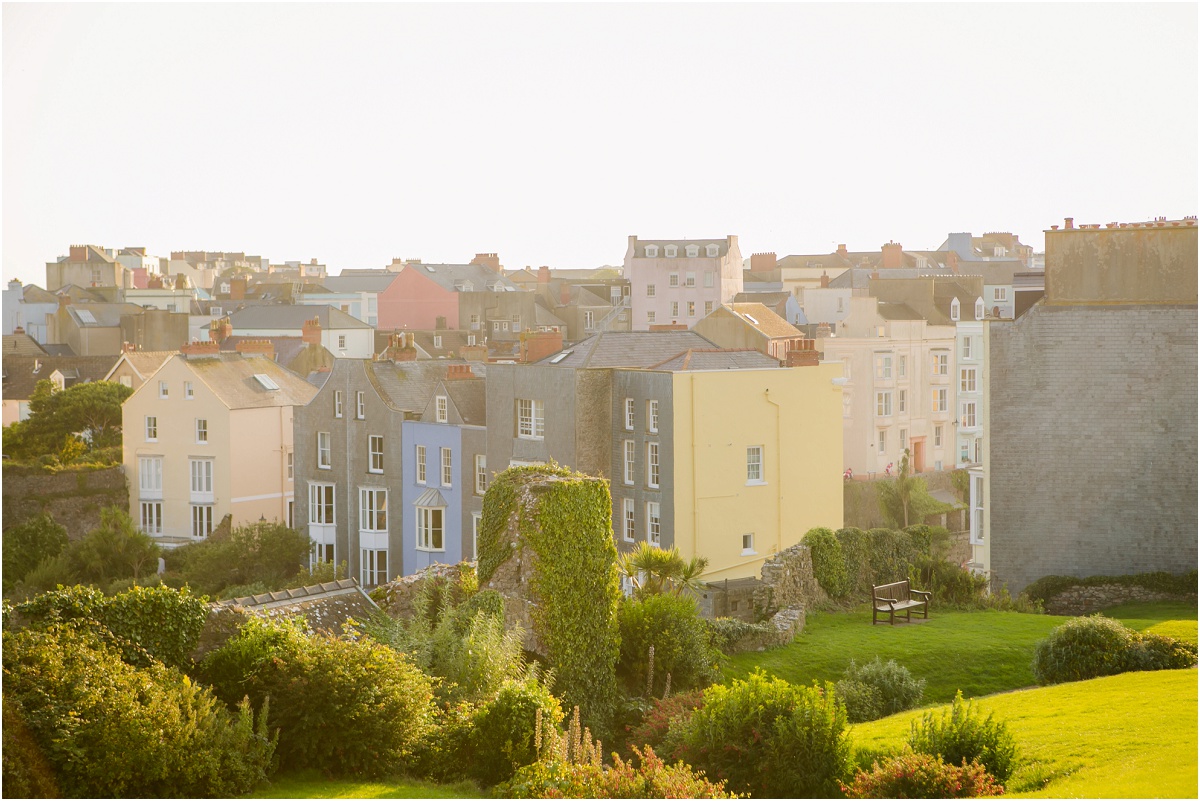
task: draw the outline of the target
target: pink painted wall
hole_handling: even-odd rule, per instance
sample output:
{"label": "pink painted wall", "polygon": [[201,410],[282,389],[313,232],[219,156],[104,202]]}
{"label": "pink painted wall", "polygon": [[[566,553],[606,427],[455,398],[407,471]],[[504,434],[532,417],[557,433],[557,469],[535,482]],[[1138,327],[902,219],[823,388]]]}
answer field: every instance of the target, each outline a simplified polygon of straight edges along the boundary
{"label": "pink painted wall", "polygon": [[410,265],[403,268],[388,289],[389,297],[385,300],[382,292],[378,306],[378,325],[379,329],[405,328],[417,330],[435,329],[436,317],[445,316],[448,327],[456,327],[458,319],[458,298],[456,292],[444,289],[432,280],[420,274],[421,265]]}

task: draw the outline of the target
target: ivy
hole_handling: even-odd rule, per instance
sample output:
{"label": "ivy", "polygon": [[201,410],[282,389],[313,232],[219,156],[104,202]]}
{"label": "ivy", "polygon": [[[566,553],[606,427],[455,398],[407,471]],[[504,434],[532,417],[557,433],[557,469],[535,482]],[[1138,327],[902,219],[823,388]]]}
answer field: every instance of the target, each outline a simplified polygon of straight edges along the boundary
{"label": "ivy", "polygon": [[1076,586],[1083,587],[1111,585],[1134,586],[1157,592],[1179,595],[1196,594],[1197,570],[1177,575],[1165,572],[1156,572],[1117,576],[1093,576],[1082,578],[1055,575],[1045,576],[1029,584],[1023,591],[1031,600],[1045,602],[1066,590]]}

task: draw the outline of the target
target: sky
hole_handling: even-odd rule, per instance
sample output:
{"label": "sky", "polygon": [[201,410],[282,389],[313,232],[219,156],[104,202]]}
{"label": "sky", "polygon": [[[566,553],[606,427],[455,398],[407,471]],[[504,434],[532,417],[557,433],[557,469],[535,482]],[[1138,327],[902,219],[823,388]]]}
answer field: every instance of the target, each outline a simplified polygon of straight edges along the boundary
{"label": "sky", "polygon": [[345,268],[383,267],[395,257],[454,263],[495,251],[505,267],[583,268],[622,263],[628,238],[714,238],[736,233],[743,255],[875,250],[890,240],[912,249],[936,249],[951,231],[1010,231],[1040,251],[1045,229],[1071,215],[1079,223],[1129,222],[1197,214],[1197,4],[1131,4],[506,4],[3,4],[3,276],[44,286],[45,266],[76,244],[143,246],[154,256],[185,249],[242,251],[278,262],[316,258],[334,274]]}

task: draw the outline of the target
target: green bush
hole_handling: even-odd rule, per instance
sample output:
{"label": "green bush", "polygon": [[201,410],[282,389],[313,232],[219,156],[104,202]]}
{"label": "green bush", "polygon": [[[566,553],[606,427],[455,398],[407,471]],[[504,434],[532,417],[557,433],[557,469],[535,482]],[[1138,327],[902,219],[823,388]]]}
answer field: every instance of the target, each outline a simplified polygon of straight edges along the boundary
{"label": "green bush", "polygon": [[1151,633],[1139,633],[1138,638],[1125,652],[1123,660],[1124,671],[1143,671],[1190,668],[1197,666],[1197,644]]}
{"label": "green bush", "polygon": [[1193,570],[1187,573],[1177,574],[1157,572],[1117,576],[1094,576],[1083,578],[1051,575],[1043,577],[1026,586],[1022,592],[1032,600],[1046,603],[1064,590],[1079,586],[1100,586],[1109,585],[1136,586],[1153,591],[1177,595],[1192,595],[1196,594],[1197,578],[1197,571]]}
{"label": "green bush", "polygon": [[841,786],[848,798],[868,799],[905,798],[909,799],[972,798],[1003,795],[1004,789],[977,761],[959,766],[945,763],[934,756],[918,753],[897,756],[881,764],[876,764],[870,772],[859,770],[850,785]]}
{"label": "green bush", "polygon": [[207,688],[192,682],[178,670],[155,663],[140,669],[127,664],[92,631],[64,624],[5,634],[3,652],[5,704],[13,700],[20,704],[27,725],[57,775],[63,793],[72,797],[216,797],[241,795],[262,781],[269,772],[275,743],[266,735],[264,711],[256,727],[248,702],[231,715]]}
{"label": "green bush", "polygon": [[837,530],[836,535],[841,548],[843,560],[851,593],[857,597],[867,597],[874,582],[870,567],[870,537],[866,531],[855,527],[848,527]]}
{"label": "green bush", "polygon": [[992,775],[1002,783],[1006,782],[1017,766],[1018,756],[1016,741],[1004,722],[994,720],[991,712],[984,718],[973,706],[973,702],[965,702],[959,690],[949,710],[943,710],[939,715],[929,711],[911,725],[908,743],[914,752],[938,757],[951,766],[977,761]]}
{"label": "green bush", "polygon": [[443,704],[436,707],[429,730],[413,751],[412,774],[442,784],[452,783],[467,778],[475,758],[470,743],[477,707],[467,701],[453,704]]}
{"label": "green bush", "polygon": [[473,729],[470,735],[470,745],[474,758],[471,768],[474,778],[489,786],[508,780],[518,768],[534,763],[538,758],[535,736],[539,709],[542,726],[558,726],[564,718],[560,703],[541,682],[532,679],[519,682],[507,681],[493,699],[480,707],[473,720]]}
{"label": "green bush", "polygon": [[15,699],[5,695],[1,706],[3,719],[2,732],[3,743],[1,748],[3,766],[2,781],[5,798],[53,798],[62,797],[53,769],[35,738],[26,725],[20,705]]}
{"label": "green bush", "polygon": [[985,606],[989,581],[986,576],[975,574],[960,565],[941,559],[928,556],[917,556],[911,564],[909,574],[910,586],[931,592],[933,601],[940,607],[973,608],[981,608]]}
{"label": "green bush", "polygon": [[703,622],[707,629],[709,641],[714,648],[726,654],[732,653],[733,647],[744,638],[749,637],[759,638],[765,641],[774,639],[777,633],[773,626],[768,622],[751,623],[734,618],[721,617],[719,618],[704,618]]}
{"label": "green bush", "polygon": [[666,698],[652,700],[649,707],[638,724],[628,727],[626,752],[632,753],[632,748],[646,746],[660,748],[667,736],[672,723],[677,719],[686,719],[704,703],[704,696],[702,690],[696,689],[688,692],[670,695]]}
{"label": "green bush", "polygon": [[1073,618],[1054,629],[1046,639],[1039,642],[1035,650],[1032,668],[1035,677],[1040,684],[1050,684],[1087,679],[1120,673],[1126,670],[1125,653],[1137,640],[1137,633],[1116,620],[1097,614],[1092,616]]}
{"label": "green bush", "polygon": [[558,760],[540,761],[521,768],[510,781],[496,788],[498,797],[522,798],[737,798],[724,790],[724,782],[712,783],[680,761],[670,766],[656,755],[651,747],[635,750],[635,761],[626,762],[614,754],[614,766],[607,768],[592,764],[575,764]]}
{"label": "green bush", "polygon": [[411,768],[414,750],[429,732],[433,717],[431,681],[404,656],[372,640],[349,641],[305,633],[298,623],[251,618],[226,645],[210,654],[201,665],[199,674],[227,704],[245,694],[256,706],[270,696],[270,726],[281,730],[278,753],[281,767],[289,769],[315,768],[331,776],[360,775],[370,777],[394,774]]}
{"label": "green bush", "polygon": [[116,580],[128,578],[138,578],[145,573],[155,573],[160,552],[158,545],[146,534],[138,529],[125,511],[116,507],[108,507],[101,510],[100,526],[87,534],[83,539],[70,544],[66,551],[72,569],[82,581],[96,584],[103,587]]}
{"label": "green bush", "polygon": [[735,680],[729,685],[715,685],[705,690],[703,706],[686,719],[673,720],[665,745],[676,759],[680,758],[713,779],[726,780],[730,791],[770,797],[830,797],[838,795],[839,781],[847,777],[850,763],[850,747],[846,737],[846,711],[830,682],[824,687],[801,687],[756,671],[746,681]]}
{"label": "green bush", "polygon": [[621,644],[617,672],[631,694],[646,694],[651,664],[648,657],[650,646],[654,647],[652,686],[648,694],[657,697],[665,691],[667,675],[671,677],[671,688],[681,691],[706,686],[718,677],[716,665],[719,655],[711,648],[707,628],[692,597],[663,594],[646,596],[643,600],[625,599],[618,607],[618,619]]}
{"label": "green bush", "polygon": [[849,722],[863,722],[894,714],[917,706],[922,701],[925,679],[914,679],[908,669],[890,659],[885,663],[877,656],[873,661],[859,666],[852,660],[836,687],[838,694],[845,700]]}
{"label": "green bush", "polygon": [[831,598],[838,599],[843,598],[854,588],[846,570],[839,540],[831,529],[820,527],[809,530],[801,541],[810,548],[814,576],[821,587]]}
{"label": "green bush", "polygon": [[45,559],[58,556],[68,545],[67,529],[55,522],[49,515],[41,514],[5,530],[2,537],[3,565],[3,592],[8,593],[15,584],[36,568]]}
{"label": "green bush", "polygon": [[290,528],[280,523],[264,521],[234,528],[226,538],[217,536],[167,552],[165,557],[169,573],[181,578],[198,591],[215,596],[228,589],[250,589],[252,585],[277,590],[291,585],[305,563],[312,546],[307,534]]}
{"label": "green bush", "polygon": [[873,585],[880,585],[906,579],[909,575],[909,566],[922,557],[928,556],[928,552],[922,550],[924,539],[919,533],[916,537],[906,531],[881,528],[876,528],[867,532],[870,551],[869,562]]}

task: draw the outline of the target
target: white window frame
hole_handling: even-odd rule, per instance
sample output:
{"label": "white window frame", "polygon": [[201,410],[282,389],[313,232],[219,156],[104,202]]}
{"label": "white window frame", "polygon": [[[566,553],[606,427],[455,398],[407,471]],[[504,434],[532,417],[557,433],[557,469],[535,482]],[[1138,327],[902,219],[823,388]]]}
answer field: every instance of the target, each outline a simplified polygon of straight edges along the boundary
{"label": "white window frame", "polygon": [[977,390],[977,370],[973,367],[960,368],[960,392],[965,393],[975,393]]}
{"label": "white window frame", "polygon": [[157,417],[153,415],[147,415],[144,419],[144,438],[146,442],[158,442],[157,433]]}
{"label": "white window frame", "polygon": [[538,440],[544,439],[544,401],[536,399],[520,398],[516,400],[517,408],[517,426],[518,438]]}
{"label": "white window frame", "polygon": [[876,378],[882,380],[891,380],[893,376],[892,366],[893,368],[892,354],[887,354],[877,353],[875,356],[875,364]]}
{"label": "white window frame", "polygon": [[715,284],[715,273],[711,270],[706,270],[704,276],[705,274],[704,284],[705,288],[713,288]]}
{"label": "white window frame", "polygon": [[742,534],[742,549],[740,555],[743,556],[749,556],[756,555],[757,553],[754,548],[754,536],[753,532]]}
{"label": "white window frame", "polygon": [[191,537],[202,539],[207,537],[213,531],[213,506],[211,503],[207,504],[198,504],[194,503],[190,504],[191,532]]}
{"label": "white window frame", "polygon": [[214,503],[214,460],[209,458],[201,459],[189,459],[189,479],[190,499],[191,503]]}
{"label": "white window frame", "polygon": [[356,391],[356,419],[365,419],[365,393],[362,391]]}
{"label": "white window frame", "polygon": [[960,321],[960,303],[957,297],[952,299],[950,310],[950,317],[952,321]]}
{"label": "white window frame", "polygon": [[713,311],[714,306],[714,302],[710,300],[704,302],[704,312],[705,316],[710,315]]}
{"label": "white window frame", "polygon": [[655,311],[649,310],[647,313],[647,324],[655,324],[656,315]]}
{"label": "white window frame", "polygon": [[1008,299],[1008,292],[1007,287],[994,287],[994,301],[997,303],[1007,303]]}
{"label": "white window frame", "polygon": [[288,481],[294,481],[294,452],[289,449],[286,453],[286,477]]}
{"label": "white window frame", "polygon": [[371,487],[360,487],[359,520],[359,532],[376,534],[388,532],[388,492],[387,488]]}
{"label": "white window frame", "polygon": [[476,454],[474,458],[475,494],[481,496],[485,494],[487,489],[487,481],[486,454]]}
{"label": "white window frame", "polygon": [[192,381],[184,381],[184,396],[185,400],[193,400],[195,396],[194,393],[194,387]]}
{"label": "white window frame", "polygon": [[368,440],[368,472],[372,473],[381,474],[384,472],[384,439],[382,435],[369,435]]}
{"label": "white window frame", "polygon": [[902,379],[906,378],[907,368],[907,359],[905,355],[899,355],[897,359],[896,371],[897,378]]}
{"label": "white window frame", "polygon": [[660,485],[659,442],[648,442],[646,446],[646,482],[648,487],[657,489]]}
{"label": "white window frame", "polygon": [[886,452],[886,447],[887,433],[886,429],[880,429],[878,432],[878,452],[882,454]]}
{"label": "white window frame", "polygon": [[932,389],[932,411],[935,413],[944,413],[948,411],[948,400],[949,392],[948,388],[942,387],[937,387]]}
{"label": "white window frame", "polygon": [[685,252],[688,258],[694,258],[698,257],[699,253],[699,246],[695,244],[690,244],[685,247]]}
{"label": "white window frame", "polygon": [[336,485],[329,483],[310,483],[309,488],[309,524],[330,526],[335,525],[336,515]]}
{"label": "white window frame", "polygon": [[659,429],[659,400],[647,400],[647,429],[649,433],[658,433]]}
{"label": "white window frame", "polygon": [[633,398],[624,398],[624,405],[625,430],[630,431],[634,430],[635,426],[635,404]]}
{"label": "white window frame", "polygon": [[163,532],[163,502],[159,500],[144,500],[139,503],[141,531],[151,536],[161,536]]}
{"label": "white window frame", "polygon": [[331,438],[329,432],[317,432],[317,465],[318,469],[324,469],[328,470],[332,468],[331,455]]}
{"label": "white window frame", "polygon": [[719,253],[719,246],[715,244],[707,244],[706,247],[706,256],[710,258],[718,257]]}
{"label": "white window frame", "polygon": [[426,552],[445,552],[445,525],[446,511],[445,507],[417,507],[416,512],[417,525],[416,530],[416,550]]}
{"label": "white window frame", "polygon": [[667,258],[676,258],[678,253],[678,246],[673,244],[669,244],[664,247],[664,253]]}
{"label": "white window frame", "polygon": [[633,485],[635,482],[635,457],[636,449],[634,440],[625,440],[623,445],[624,459],[623,458],[624,466],[623,480],[626,485]]}
{"label": "white window frame", "polygon": [[206,418],[195,418],[195,438],[196,444],[208,444],[209,440],[208,435],[208,422]]}
{"label": "white window frame", "polygon": [[335,418],[343,418],[343,406],[342,391],[338,390],[334,390],[334,414]]}
{"label": "white window frame", "polygon": [[644,248],[645,258],[658,258],[658,245],[646,245]]}
{"label": "white window frame", "polygon": [[972,429],[977,427],[977,405],[975,401],[967,401],[962,404],[960,419],[962,428]]}
{"label": "white window frame", "polygon": [[646,289],[646,297],[656,297],[656,284],[647,284]]}
{"label": "white window frame", "polygon": [[876,417],[891,417],[893,408],[892,403],[892,390],[881,390],[876,392]]}
{"label": "white window frame", "polygon": [[679,301],[671,301],[671,317],[676,320],[679,316]]}
{"label": "white window frame", "polygon": [[338,335],[338,348],[343,351],[346,347],[346,335]]}
{"label": "white window frame", "polygon": [[906,413],[907,403],[907,389],[899,389],[897,392],[897,413],[902,414]]}
{"label": "white window frame", "polygon": [[161,499],[163,491],[163,456],[140,456],[138,461],[139,481],[139,499]]}
{"label": "white window frame", "polygon": [[416,478],[416,483],[422,485],[427,485],[427,450],[425,445],[416,445],[415,450]]}
{"label": "white window frame", "polygon": [[442,335],[433,335],[433,347],[436,349],[442,349]]}
{"label": "white window frame", "polygon": [[435,421],[439,423],[444,423],[448,422],[448,397],[439,395],[435,397]]}
{"label": "white window frame", "polygon": [[904,428],[899,429],[900,447],[902,451],[908,447],[908,431]]}
{"label": "white window frame", "polygon": [[761,445],[755,445],[746,447],[746,486],[766,484],[765,475],[764,454],[765,448]]}
{"label": "white window frame", "polygon": [[940,424],[934,427],[934,447],[942,447],[943,443],[943,428]]}
{"label": "white window frame", "polygon": [[388,574],[388,548],[360,548],[360,583],[364,586],[378,586],[386,583]]}
{"label": "white window frame", "polygon": [[962,346],[961,351],[963,359],[972,359],[972,337],[968,336],[964,336],[962,340]]}
{"label": "white window frame", "polygon": [[696,279],[695,272],[689,272],[691,271],[685,273],[684,278],[684,288],[694,288],[696,285]]}
{"label": "white window frame", "polygon": [[169,399],[169,387],[168,382],[164,380],[159,380],[159,390],[158,397],[161,399]]}
{"label": "white window frame", "polygon": [[686,303],[687,317],[691,318],[695,317],[695,301],[689,299]]}
{"label": "white window frame", "polygon": [[647,530],[647,541],[654,546],[661,547],[661,510],[660,503],[655,501],[646,501],[646,508]]}
{"label": "white window frame", "polygon": [[668,286],[671,288],[679,288],[679,273],[670,273],[669,276]]}
{"label": "white window frame", "polygon": [[584,327],[586,330],[590,330],[594,329],[594,312],[591,310],[584,310]]}
{"label": "white window frame", "polygon": [[978,320],[982,320],[986,313],[985,304],[982,297],[978,298],[975,305],[975,318]]}
{"label": "white window frame", "polygon": [[451,448],[443,447],[440,450],[441,485],[446,488],[451,488],[453,485],[453,452]]}
{"label": "white window frame", "polygon": [[624,498],[622,501],[622,525],[623,537],[626,542],[634,542],[636,539],[636,515],[634,501],[630,498]]}
{"label": "white window frame", "polygon": [[939,376],[949,376],[949,368],[950,356],[948,352],[939,352],[932,353],[933,365],[933,374]]}

